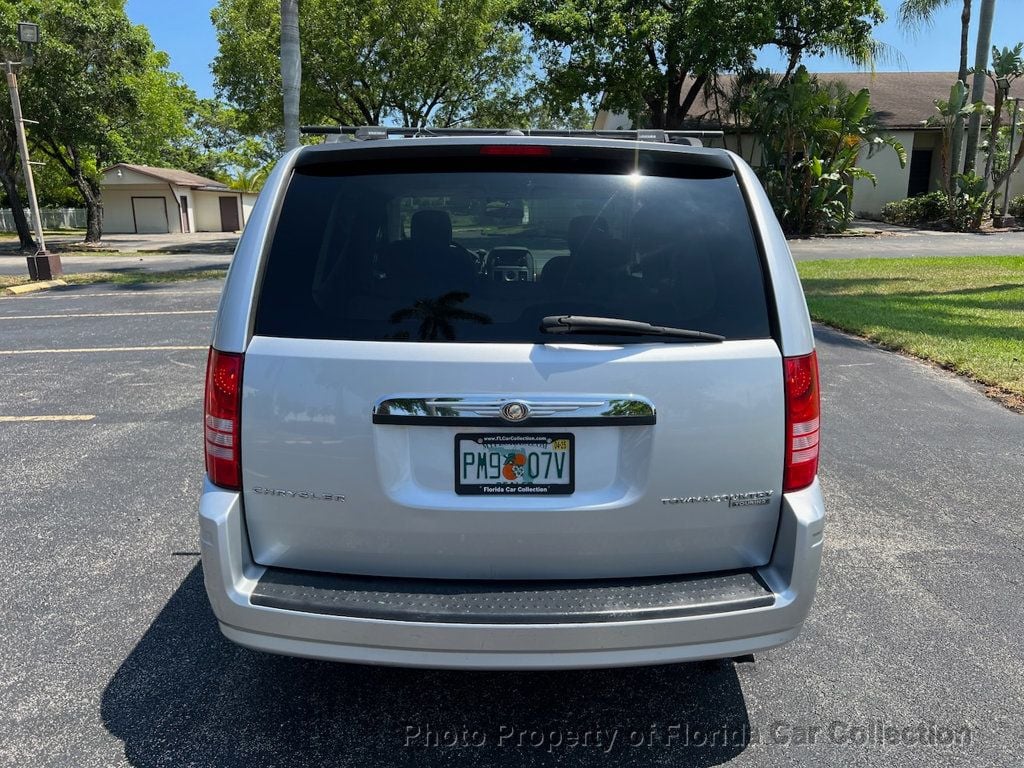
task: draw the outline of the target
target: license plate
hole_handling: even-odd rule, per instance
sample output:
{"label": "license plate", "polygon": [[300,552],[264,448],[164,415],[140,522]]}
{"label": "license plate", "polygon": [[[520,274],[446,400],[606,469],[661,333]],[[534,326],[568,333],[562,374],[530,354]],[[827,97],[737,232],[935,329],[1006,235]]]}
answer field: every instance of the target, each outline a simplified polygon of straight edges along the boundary
{"label": "license plate", "polygon": [[574,436],[570,434],[460,433],[455,436],[455,492],[461,495],[567,495],[574,493]]}

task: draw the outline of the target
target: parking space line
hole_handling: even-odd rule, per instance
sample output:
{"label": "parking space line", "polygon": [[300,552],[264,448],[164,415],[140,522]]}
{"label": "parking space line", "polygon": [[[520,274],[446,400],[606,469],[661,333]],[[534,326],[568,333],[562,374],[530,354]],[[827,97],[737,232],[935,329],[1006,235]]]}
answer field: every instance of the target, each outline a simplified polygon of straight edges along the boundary
{"label": "parking space line", "polygon": [[124,291],[88,293],[65,291],[59,291],[51,292],[45,295],[31,294],[6,298],[21,300],[45,300],[121,296],[125,296],[143,298],[148,297],[174,295],[187,295],[191,296],[208,295],[221,295],[221,290],[208,290],[198,291],[176,290],[148,289],[143,291],[122,290]]}
{"label": "parking space line", "polygon": [[216,310],[169,310],[163,311],[117,312],[95,313],[61,313],[34,315],[6,315],[0,316],[0,320],[29,320],[71,318],[94,318],[117,317],[172,315],[207,314],[215,314]]}
{"label": "parking space line", "polygon": [[95,419],[96,415],[43,415],[21,416],[6,416],[0,415],[0,423],[23,422],[49,422],[72,421],[90,421]]}
{"label": "parking space line", "polygon": [[207,345],[165,345],[163,346],[104,347],[88,348],[68,348],[12,350],[0,350],[0,355],[56,354],[69,353],[95,353],[118,352],[167,351],[190,351],[209,350]]}

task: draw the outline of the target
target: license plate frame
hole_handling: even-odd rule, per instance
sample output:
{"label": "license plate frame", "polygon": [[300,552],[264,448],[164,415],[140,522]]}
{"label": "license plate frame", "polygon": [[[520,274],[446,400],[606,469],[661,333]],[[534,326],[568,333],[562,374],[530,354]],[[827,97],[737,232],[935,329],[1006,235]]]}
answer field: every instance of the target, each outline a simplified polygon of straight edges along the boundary
{"label": "license plate frame", "polygon": [[[503,432],[485,432],[481,433],[457,433],[454,439],[454,488],[457,495],[486,496],[567,496],[575,493],[575,439],[572,433],[535,432],[525,433]],[[553,454],[551,459],[557,471],[557,454],[564,453],[563,461],[568,471],[568,481],[564,483],[535,483],[521,480],[529,471],[530,455],[523,451],[524,460],[522,465],[513,464],[512,472],[517,475],[515,480],[501,479],[509,459],[507,455],[499,459],[501,468],[498,480],[487,477],[487,483],[463,482],[463,440],[474,443],[482,450],[501,455],[501,450],[509,454],[517,448],[527,449],[534,447],[541,449],[537,454],[539,463],[547,459],[542,454],[545,449]],[[565,441],[564,449],[555,441]],[[550,469],[545,469],[544,476],[550,476]]]}

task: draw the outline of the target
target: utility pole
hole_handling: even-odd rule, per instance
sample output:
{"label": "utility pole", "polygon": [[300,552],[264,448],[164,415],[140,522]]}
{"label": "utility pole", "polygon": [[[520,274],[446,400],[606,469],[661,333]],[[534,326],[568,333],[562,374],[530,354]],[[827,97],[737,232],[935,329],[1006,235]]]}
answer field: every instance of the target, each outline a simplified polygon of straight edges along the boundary
{"label": "utility pole", "polygon": [[[970,98],[972,102],[984,101],[991,42],[991,36],[995,7],[995,0],[981,0],[975,64]],[[964,167],[966,173],[974,172],[981,130],[982,113],[974,113],[970,116],[966,147],[966,155]]]}
{"label": "utility pole", "polygon": [[[30,207],[38,250],[35,255],[27,257],[29,275],[34,280],[48,280],[62,275],[63,271],[59,255],[49,253],[46,249],[42,223],[34,184],[34,180],[24,124],[30,122],[23,117],[16,75],[13,66],[25,63],[6,60],[6,74],[19,153],[22,162],[23,176]],[[18,24],[18,38],[26,48],[26,61],[31,59],[30,46],[39,42],[39,27],[35,24],[22,22]],[[12,200],[12,205],[19,204],[18,200]]]}

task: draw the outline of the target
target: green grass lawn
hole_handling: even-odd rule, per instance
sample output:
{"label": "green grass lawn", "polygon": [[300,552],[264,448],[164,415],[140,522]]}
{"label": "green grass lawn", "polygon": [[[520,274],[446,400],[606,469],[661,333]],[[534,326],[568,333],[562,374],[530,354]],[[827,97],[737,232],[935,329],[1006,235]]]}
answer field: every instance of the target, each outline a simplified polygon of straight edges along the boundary
{"label": "green grass lawn", "polygon": [[937,363],[1002,391],[1003,399],[1015,405],[1024,405],[1024,257],[954,257],[942,258],[828,260],[797,263],[813,319]]}

